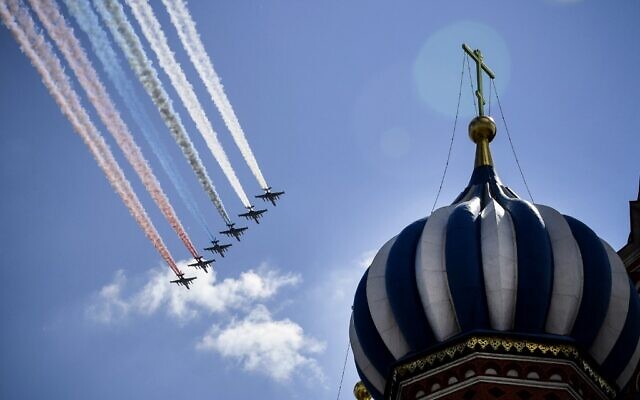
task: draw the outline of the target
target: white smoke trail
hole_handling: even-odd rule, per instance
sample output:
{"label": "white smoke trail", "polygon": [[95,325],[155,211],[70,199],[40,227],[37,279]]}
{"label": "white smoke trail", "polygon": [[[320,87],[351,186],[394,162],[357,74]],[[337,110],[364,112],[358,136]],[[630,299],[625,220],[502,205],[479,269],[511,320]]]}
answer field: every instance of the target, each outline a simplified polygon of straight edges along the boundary
{"label": "white smoke trail", "polygon": [[183,202],[191,214],[211,237],[211,233],[205,218],[197,203],[190,192],[184,179],[178,170],[172,157],[167,151],[160,138],[160,134],[153,124],[151,118],[135,91],[135,87],[128,78],[120,63],[120,59],[110,41],[107,33],[102,27],[98,17],[90,3],[85,0],[63,0],[69,12],[76,20],[81,29],[87,34],[94,52],[124,103],[135,123],[151,147],[153,152],[160,162],[162,168],[169,178]]}
{"label": "white smoke trail", "polygon": [[33,9],[40,19],[49,34],[64,56],[97,112],[102,121],[114,138],[154,201],[193,257],[199,255],[181,223],[160,184],[133,138],[128,128],[122,119],[81,45],[66,22],[54,0],[28,0]]}
{"label": "white smoke trail", "polygon": [[269,187],[260,169],[233,108],[229,101],[219,77],[214,68],[210,58],[205,49],[192,18],[184,1],[180,0],[162,0],[168,11],[171,21],[176,28],[180,39],[203,82],[241,153],[252,172],[263,189]]}
{"label": "white smoke trail", "polygon": [[174,87],[208,146],[219,164],[228,180],[245,207],[249,207],[250,203],[216,135],[192,87],[170,49],[165,35],[152,9],[146,0],[126,0],[142,29],[144,35],[149,42],[158,59],[160,64],[169,77]]}
{"label": "white smoke trail", "polygon": [[133,70],[159,111],[163,120],[191,166],[201,184],[226,224],[231,222],[204,165],[201,160],[197,151],[187,133],[178,114],[173,107],[171,100],[157,74],[156,70],[151,61],[147,56],[143,46],[130,23],[120,4],[117,0],[94,0],[94,5],[115,39]]}
{"label": "white smoke trail", "polygon": [[131,214],[149,239],[171,269],[177,274],[181,273],[172,257],[125,176],[103,138],[82,106],[79,99],[53,50],[42,34],[37,31],[34,22],[23,5],[16,0],[0,0],[0,17],[40,75],[44,84],[75,130],[86,144],[111,185],[121,198]]}

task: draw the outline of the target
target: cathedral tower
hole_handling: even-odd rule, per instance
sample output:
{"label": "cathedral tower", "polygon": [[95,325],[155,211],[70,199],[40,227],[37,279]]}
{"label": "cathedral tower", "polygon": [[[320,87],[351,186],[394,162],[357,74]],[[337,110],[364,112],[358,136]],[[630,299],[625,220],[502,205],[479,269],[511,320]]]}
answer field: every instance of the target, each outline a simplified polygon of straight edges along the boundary
{"label": "cathedral tower", "polygon": [[494,74],[484,63],[480,51],[465,46],[464,50],[476,61],[478,114],[469,125],[469,135],[476,145],[475,166],[468,185],[452,203],[409,225],[380,249],[359,284],[355,294],[350,329],[350,337],[357,370],[363,382],[353,390],[358,399],[474,399],[558,400],[563,399],[614,399],[627,391],[640,358],[640,297],[619,255],[585,224],[546,205],[534,204],[521,198],[498,178],[490,150],[490,143],[496,135],[496,125],[491,117],[483,114],[482,74],[494,79]]}

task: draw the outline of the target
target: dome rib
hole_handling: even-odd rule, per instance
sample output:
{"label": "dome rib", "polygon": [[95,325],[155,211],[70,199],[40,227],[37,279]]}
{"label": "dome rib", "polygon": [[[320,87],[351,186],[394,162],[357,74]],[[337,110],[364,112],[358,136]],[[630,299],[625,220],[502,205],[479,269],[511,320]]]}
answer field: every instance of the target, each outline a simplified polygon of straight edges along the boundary
{"label": "dome rib", "polygon": [[624,265],[613,249],[606,242],[601,241],[606,250],[612,273],[612,287],[610,299],[607,312],[603,323],[598,333],[590,350],[591,355],[598,363],[602,363],[610,352],[618,339],[624,327],[625,322],[629,309],[629,299],[631,292],[628,283],[628,276]]}
{"label": "dome rib", "polygon": [[[486,205],[480,216],[480,223],[481,231],[480,236],[482,265],[490,324],[492,328],[501,331],[506,331],[513,328],[515,316],[515,307],[517,295],[517,252],[515,244],[515,232],[510,215],[494,199],[490,198],[485,201]],[[487,194],[489,190],[487,186],[484,193]]]}
{"label": "dome rib", "polygon": [[593,343],[607,313],[611,292],[612,279],[610,266],[607,254],[600,240],[594,232],[584,224],[574,218],[565,215],[566,220],[579,247],[583,263],[583,294],[578,313],[571,335],[579,343],[585,348],[589,349]]}
{"label": "dome rib", "polygon": [[567,335],[572,331],[578,312],[582,298],[583,284],[583,270],[582,255],[569,226],[564,217],[557,211],[547,206],[535,204],[542,217],[549,235],[552,249],[554,264],[554,276],[550,307],[546,323],[546,332],[561,335]]}
{"label": "dome rib", "polygon": [[479,240],[479,233],[480,229],[479,218],[481,202],[479,196],[474,196],[471,200],[457,205],[448,220],[445,243],[445,259],[448,282],[461,331],[489,328],[489,322],[484,285]]}
{"label": "dome rib", "polygon": [[640,360],[640,337],[636,345],[635,349],[631,356],[629,361],[626,365],[623,371],[621,372],[616,381],[619,387],[624,388],[628,385],[631,378]]}
{"label": "dome rib", "polygon": [[351,346],[357,370],[359,375],[362,379],[370,393],[384,392],[385,379],[375,367],[368,358],[361,345],[355,328],[354,318],[353,314],[350,322],[349,333]]}
{"label": "dome rib", "polygon": [[553,261],[550,240],[543,221],[540,215],[531,203],[518,199],[513,199],[506,196],[497,185],[493,183],[492,188],[497,202],[510,214],[514,227],[517,258],[517,274],[518,278],[516,306],[514,329],[524,333],[540,333],[544,332],[548,312],[550,304],[553,282]]}
{"label": "dome rib", "polygon": [[372,319],[383,341],[389,350],[397,360],[409,352],[410,348],[401,332],[390,305],[387,293],[386,280],[386,268],[390,250],[395,242],[396,237],[385,243],[375,257],[369,269],[367,281],[367,300]]}
{"label": "dome rib", "polygon": [[362,310],[354,315],[354,320],[355,332],[362,349],[371,363],[382,376],[386,376],[389,371],[390,366],[395,362],[395,359],[386,346],[381,338],[371,317],[370,311],[367,303],[366,284],[369,270],[367,270],[361,280],[357,288],[354,300],[354,309]]}
{"label": "dome rib", "polygon": [[442,341],[460,332],[460,328],[455,311],[451,292],[448,282],[445,258],[445,237],[448,220],[453,210],[451,207],[444,207],[435,211],[428,219],[423,230],[417,250],[416,265],[416,280],[422,303],[426,316],[437,340]]}
{"label": "dome rib", "polygon": [[[621,388],[627,383],[621,381],[622,373],[636,354],[628,350],[634,348],[634,343],[640,343],[640,311],[640,297],[636,296],[629,297],[629,310],[627,314],[624,327],[615,345],[605,360],[601,365],[603,375],[609,379],[616,380]],[[630,291],[634,294],[635,290],[633,283],[629,280]],[[638,361],[636,357],[635,365]]]}
{"label": "dome rib", "polygon": [[391,249],[388,260],[386,282],[390,305],[403,335],[412,349],[420,349],[429,347],[436,343],[435,337],[426,318],[418,290],[416,279],[415,265],[417,245],[426,222],[426,218],[417,221],[407,227],[400,233]]}

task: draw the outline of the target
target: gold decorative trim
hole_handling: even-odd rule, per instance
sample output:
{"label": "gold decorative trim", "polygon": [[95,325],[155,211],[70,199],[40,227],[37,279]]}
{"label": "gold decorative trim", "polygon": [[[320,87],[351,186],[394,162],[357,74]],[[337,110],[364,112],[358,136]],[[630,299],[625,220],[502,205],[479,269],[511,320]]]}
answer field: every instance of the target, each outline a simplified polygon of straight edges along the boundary
{"label": "gold decorative trim", "polygon": [[603,378],[596,371],[586,360],[581,357],[578,351],[574,346],[566,344],[548,344],[522,339],[493,337],[471,336],[463,341],[408,363],[395,367],[392,374],[392,383],[397,382],[398,378],[402,377],[446,361],[453,360],[458,356],[474,350],[482,350],[498,352],[534,354],[538,352],[545,355],[570,359],[576,362],[576,365],[586,373],[608,397],[612,398],[616,397],[616,390]]}
{"label": "gold decorative trim", "polygon": [[357,400],[372,400],[372,398],[362,381],[358,381],[354,387],[353,391],[354,395]]}

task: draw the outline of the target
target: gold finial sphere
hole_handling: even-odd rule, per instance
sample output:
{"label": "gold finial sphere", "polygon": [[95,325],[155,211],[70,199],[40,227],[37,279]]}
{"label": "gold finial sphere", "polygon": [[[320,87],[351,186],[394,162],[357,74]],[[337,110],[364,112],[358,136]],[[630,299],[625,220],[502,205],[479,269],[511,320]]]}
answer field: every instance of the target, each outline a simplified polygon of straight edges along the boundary
{"label": "gold finial sphere", "polygon": [[484,140],[491,142],[495,136],[497,130],[495,122],[490,116],[477,116],[470,122],[469,127],[469,135],[473,142],[477,144]]}
{"label": "gold finial sphere", "polygon": [[371,400],[372,398],[362,381],[359,381],[355,386],[353,391],[354,395],[357,400]]}

